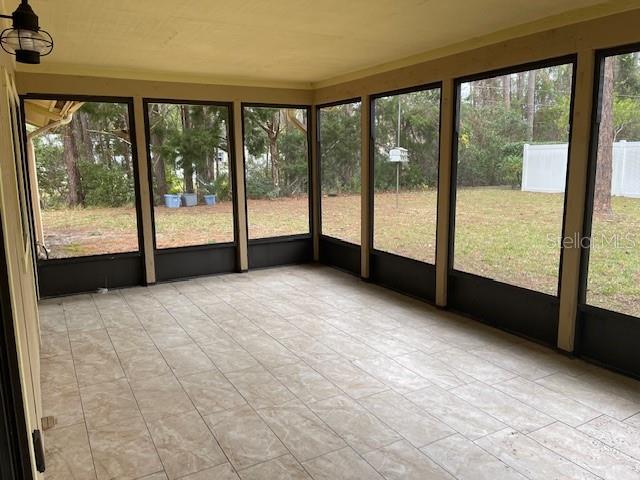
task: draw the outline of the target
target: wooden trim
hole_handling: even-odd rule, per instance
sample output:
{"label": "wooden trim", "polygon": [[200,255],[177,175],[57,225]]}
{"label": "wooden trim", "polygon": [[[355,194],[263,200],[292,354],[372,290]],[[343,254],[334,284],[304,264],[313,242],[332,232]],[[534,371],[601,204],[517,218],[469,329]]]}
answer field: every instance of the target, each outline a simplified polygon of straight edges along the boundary
{"label": "wooden trim", "polygon": [[361,121],[361,253],[361,278],[368,279],[370,275],[370,254],[371,254],[373,234],[372,229],[372,179],[370,151],[372,127],[371,108],[371,97],[368,95],[364,95],[361,100],[360,123]]}
{"label": "wooden trim", "polygon": [[[581,238],[583,232],[591,126],[593,99],[595,50],[587,49],[579,52],[574,78],[575,88],[573,111],[571,126],[565,207],[565,221],[563,234],[564,238]],[[580,270],[581,252],[579,243],[572,242],[562,249],[560,277],[560,299],[558,333],[558,348],[570,352],[574,351],[575,333],[581,274]]]}
{"label": "wooden trim", "polygon": [[309,194],[312,196],[312,206],[311,217],[312,221],[313,253],[313,261],[319,261],[319,243],[321,228],[320,201],[320,183],[321,181],[319,168],[318,145],[318,108],[312,105],[308,119],[311,138],[310,136],[311,158],[311,182]]}
{"label": "wooden trim", "polygon": [[238,270],[243,272],[248,270],[248,241],[247,208],[245,185],[244,156],[244,140],[242,118],[242,102],[234,99],[233,104],[232,119],[233,117],[232,131],[233,147],[235,155],[235,160],[232,165],[235,170],[235,174],[232,178],[233,184],[233,188],[237,202],[236,214],[237,228]]}
{"label": "wooden trim", "polygon": [[451,191],[453,152],[453,145],[455,134],[455,111],[457,102],[455,88],[453,79],[447,79],[442,82],[441,95],[439,153],[437,200],[436,258],[435,262],[436,268],[436,293],[435,300],[437,306],[445,307],[447,303],[449,259],[450,227]]}
{"label": "wooden trim", "polygon": [[147,139],[145,129],[146,120],[142,97],[136,96],[133,100],[133,110],[138,161],[137,164],[140,187],[139,195],[140,215],[142,221],[140,227],[142,231],[143,247],[143,253],[145,273],[145,280],[146,284],[152,284],[156,282],[155,262],[154,251],[154,239],[152,187],[150,182],[149,169],[149,157],[147,149]]}

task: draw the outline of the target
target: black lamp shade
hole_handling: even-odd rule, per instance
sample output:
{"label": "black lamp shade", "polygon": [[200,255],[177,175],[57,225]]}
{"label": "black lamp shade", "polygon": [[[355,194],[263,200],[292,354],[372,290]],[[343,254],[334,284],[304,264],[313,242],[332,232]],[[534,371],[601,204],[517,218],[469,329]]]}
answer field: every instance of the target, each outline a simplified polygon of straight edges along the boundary
{"label": "black lamp shade", "polygon": [[51,53],[53,49],[53,39],[49,33],[39,28],[38,18],[29,5],[26,0],[23,0],[17,9],[12,13],[13,27],[3,30],[0,34],[0,45],[2,49],[11,54],[16,56],[16,61],[21,63],[34,64],[40,64],[40,56],[45,56]]}

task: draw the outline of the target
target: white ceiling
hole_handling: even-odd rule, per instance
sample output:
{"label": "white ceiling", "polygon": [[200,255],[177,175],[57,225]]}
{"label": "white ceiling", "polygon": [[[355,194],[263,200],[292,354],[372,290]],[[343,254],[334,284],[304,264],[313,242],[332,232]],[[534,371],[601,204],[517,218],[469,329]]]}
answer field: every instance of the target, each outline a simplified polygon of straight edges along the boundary
{"label": "white ceiling", "polygon": [[[638,1],[565,0],[194,0],[30,0],[42,27],[51,33],[55,41],[54,53],[37,66],[18,66],[19,70],[129,78],[307,87],[329,82],[342,76],[412,56],[437,52],[452,46],[471,48],[498,31],[512,37],[581,20],[638,6]],[[4,0],[6,11],[12,11],[19,1]],[[528,23],[528,28],[512,29]]]}

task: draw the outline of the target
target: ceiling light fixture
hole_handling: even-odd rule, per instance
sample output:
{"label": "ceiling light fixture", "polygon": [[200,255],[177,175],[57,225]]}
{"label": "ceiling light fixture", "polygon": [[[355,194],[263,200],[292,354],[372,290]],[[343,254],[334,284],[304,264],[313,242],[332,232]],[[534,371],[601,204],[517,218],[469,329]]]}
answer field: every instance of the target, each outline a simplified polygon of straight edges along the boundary
{"label": "ceiling light fixture", "polygon": [[0,18],[11,18],[13,23],[12,28],[7,28],[0,33],[0,45],[4,51],[15,56],[17,62],[31,64],[39,64],[41,56],[49,55],[53,49],[53,40],[50,34],[39,27],[38,17],[32,9],[27,0],[22,0],[20,4],[11,16],[5,15],[0,15]]}

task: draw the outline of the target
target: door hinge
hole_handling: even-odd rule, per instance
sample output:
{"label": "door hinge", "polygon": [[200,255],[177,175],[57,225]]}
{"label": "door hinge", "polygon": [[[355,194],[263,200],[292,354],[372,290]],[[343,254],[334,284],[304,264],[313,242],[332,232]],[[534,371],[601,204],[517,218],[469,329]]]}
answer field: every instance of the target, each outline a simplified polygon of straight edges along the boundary
{"label": "door hinge", "polygon": [[35,461],[37,470],[41,473],[45,472],[45,458],[43,440],[40,430],[35,429],[32,434],[34,453]]}

